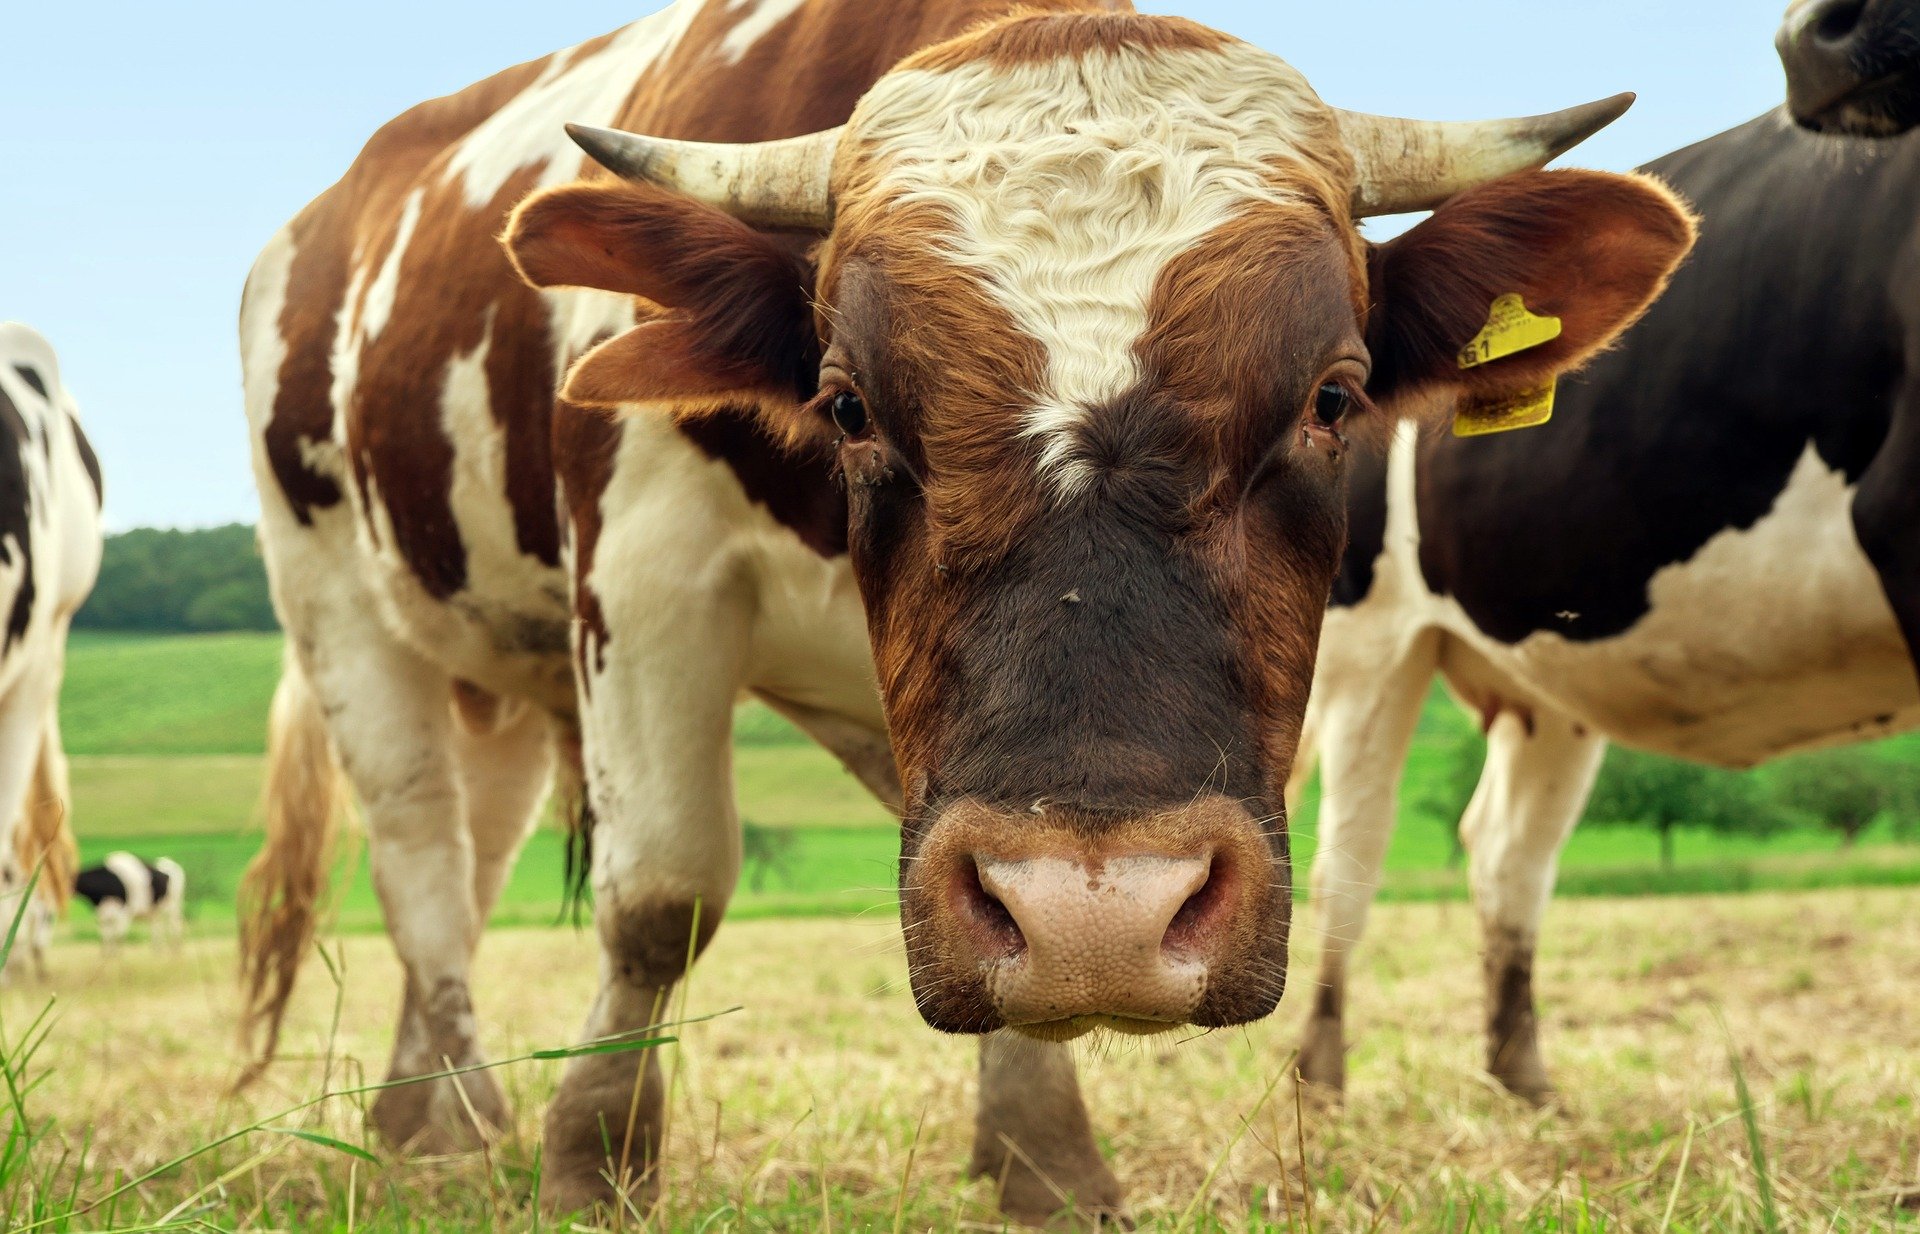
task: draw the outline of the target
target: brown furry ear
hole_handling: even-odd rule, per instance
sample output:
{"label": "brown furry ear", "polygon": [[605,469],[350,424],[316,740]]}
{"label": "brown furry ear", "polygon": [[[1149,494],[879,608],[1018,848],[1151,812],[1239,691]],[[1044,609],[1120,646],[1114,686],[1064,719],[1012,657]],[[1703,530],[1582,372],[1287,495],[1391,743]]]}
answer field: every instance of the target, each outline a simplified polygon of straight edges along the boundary
{"label": "brown furry ear", "polygon": [[811,308],[812,266],[786,242],[758,232],[728,215],[664,190],[617,181],[589,181],[541,191],[515,209],[502,240],[522,277],[536,287],[586,287],[628,294],[671,311],[601,345],[575,363],[563,396],[576,404],[604,408],[654,407],[684,418],[722,408],[759,408],[776,438],[789,441],[803,435],[798,410],[816,391],[820,351]]}
{"label": "brown furry ear", "polygon": [[574,363],[561,396],[568,402],[585,407],[613,410],[662,406],[683,417],[720,404],[737,405],[793,404],[795,393],[765,384],[765,375],[750,364],[706,355],[683,318],[664,318],[645,323],[594,348]]}
{"label": "brown furry ear", "polygon": [[[1522,393],[1582,366],[1633,324],[1659,296],[1696,238],[1694,217],[1675,194],[1651,177],[1564,170],[1517,174],[1459,195],[1407,233],[1373,250],[1370,265],[1373,304],[1367,336],[1375,367],[1368,393],[1381,405],[1406,414],[1418,406],[1450,410],[1457,395],[1497,399]],[[1463,371],[1458,354],[1487,324],[1495,299],[1518,293],[1532,314],[1562,319],[1562,333],[1551,342]]]}

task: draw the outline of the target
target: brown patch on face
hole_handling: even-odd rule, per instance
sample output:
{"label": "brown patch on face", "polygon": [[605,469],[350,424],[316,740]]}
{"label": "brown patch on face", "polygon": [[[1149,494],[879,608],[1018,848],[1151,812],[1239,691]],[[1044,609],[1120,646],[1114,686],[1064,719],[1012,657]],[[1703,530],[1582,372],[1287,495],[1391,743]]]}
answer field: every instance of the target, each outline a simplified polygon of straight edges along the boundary
{"label": "brown patch on face", "polygon": [[537,79],[551,58],[544,58],[505,71],[456,94],[417,106],[380,129],[341,182],[304,210],[290,226],[294,250],[279,330],[287,345],[272,413],[263,434],[265,451],[279,486],[302,525],[311,523],[313,510],[335,506],[343,497],[334,479],[307,466],[305,448],[330,441],[333,430],[332,367],[340,315],[358,255],[379,227],[389,227],[417,176],[451,144],[467,134]]}
{"label": "brown patch on face", "polygon": [[983,59],[997,67],[1009,68],[1032,63],[1130,51],[1152,53],[1217,50],[1236,41],[1230,36],[1182,18],[1107,11],[1107,5],[1073,4],[1020,6],[1012,16],[912,57],[901,67],[945,72]]}
{"label": "brown patch on face", "polygon": [[1366,355],[1360,336],[1365,271],[1342,209],[1328,206],[1326,182],[1304,173],[1296,184],[1305,199],[1300,206],[1254,206],[1169,265],[1155,291],[1151,329],[1140,346],[1147,384],[1194,423],[1195,453],[1208,470],[1203,484],[1190,489],[1190,550],[1206,562],[1213,589],[1229,611],[1250,692],[1247,703],[1261,730],[1262,758],[1275,792],[1291,768],[1311,681],[1323,617],[1345,539],[1345,440],[1311,420],[1315,393],[1329,379],[1358,391]]}

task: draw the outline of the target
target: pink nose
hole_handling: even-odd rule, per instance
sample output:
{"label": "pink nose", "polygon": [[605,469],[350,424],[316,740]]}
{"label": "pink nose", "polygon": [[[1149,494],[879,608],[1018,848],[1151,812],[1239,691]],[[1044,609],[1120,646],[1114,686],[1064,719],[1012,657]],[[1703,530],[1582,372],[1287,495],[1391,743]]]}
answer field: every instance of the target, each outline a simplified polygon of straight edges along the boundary
{"label": "pink nose", "polygon": [[986,899],[966,907],[992,922],[996,907],[1010,920],[1011,933],[1002,932],[1008,950],[987,977],[990,994],[1010,1025],[1056,1023],[1090,1015],[1164,1023],[1183,1023],[1200,1003],[1207,977],[1205,926],[1220,894],[1209,895],[1212,858],[1139,855],[1109,858],[1092,866],[1078,859],[1048,857],[1017,860],[977,859],[977,889]]}
{"label": "pink nose", "polygon": [[1213,1026],[1248,1022],[1270,1013],[1284,984],[1288,898],[1284,850],[1239,802],[1209,795],[1177,809],[1118,817],[1063,808],[1009,812],[964,799],[941,811],[913,855],[901,901],[916,999],[929,1024],[951,1032],[980,1032],[1011,1026],[1034,1036],[1062,1041],[1102,1026],[1142,1034],[1189,1023]]}

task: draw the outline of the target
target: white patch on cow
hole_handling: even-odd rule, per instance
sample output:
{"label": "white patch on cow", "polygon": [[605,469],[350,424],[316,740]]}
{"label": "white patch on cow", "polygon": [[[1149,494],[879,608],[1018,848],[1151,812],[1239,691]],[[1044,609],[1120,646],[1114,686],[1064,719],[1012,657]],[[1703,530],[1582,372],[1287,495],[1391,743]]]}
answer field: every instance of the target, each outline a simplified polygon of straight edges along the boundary
{"label": "white patch on cow", "polygon": [[746,10],[737,23],[719,44],[719,55],[729,64],[736,64],[763,38],[780,24],[804,7],[806,0],[729,0],[728,8],[733,14]]}
{"label": "white patch on cow", "polygon": [[393,243],[379,269],[367,287],[358,320],[359,333],[358,346],[365,346],[378,338],[390,320],[397,300],[402,262],[420,221],[424,202],[424,189],[415,189],[405,201]]}
{"label": "white patch on cow", "polygon": [[[365,261],[356,259],[345,299],[337,310],[335,341],[330,365],[332,376],[330,395],[335,415],[335,435],[341,454],[345,457],[344,424],[358,384],[362,355],[389,323],[398,297],[400,277],[406,253],[420,221],[424,203],[424,189],[414,189],[405,200],[392,243],[377,270],[370,270]],[[267,404],[257,432],[271,419],[271,403]],[[278,333],[277,315],[272,328]],[[271,376],[277,382],[278,368]]]}
{"label": "white patch on cow", "polygon": [[554,631],[564,630],[570,618],[564,579],[559,571],[520,551],[514,513],[507,491],[507,440],[493,409],[486,367],[495,337],[492,310],[480,344],[473,352],[455,357],[449,364],[443,388],[441,425],[454,450],[451,501],[468,558],[468,574],[477,594],[466,597],[468,603],[499,597],[499,613],[541,614]]}
{"label": "white patch on cow", "polygon": [[643,72],[676,45],[702,6],[702,0],[680,0],[676,4],[620,29],[606,46],[586,58],[560,53],[537,80],[454,145],[447,166],[447,177],[462,181],[467,205],[476,211],[490,207],[517,173],[530,166],[544,166],[535,188],[567,183],[577,179],[586,158],[565,135],[566,124],[612,125]]}
{"label": "white patch on cow", "polygon": [[1479,635],[1454,603],[1449,623],[1501,672],[1509,672],[1537,695],[1616,740],[1684,758],[1743,767],[1801,749],[1920,727],[1920,694],[1907,648],[1877,574],[1860,545],[1851,519],[1853,488],[1808,445],[1770,512],[1748,529],[1725,529],[1689,559],[1660,570],[1649,583],[1650,611],[1631,630],[1613,638],[1583,644],[1544,632],[1510,648]]}
{"label": "white patch on cow", "polygon": [[1136,345],[1148,326],[1149,298],[1166,264],[1254,203],[1296,201],[1273,177],[1275,165],[1299,161],[1308,141],[1306,118],[1324,118],[1326,109],[1297,70],[1249,45],[1234,43],[1213,51],[1119,51],[1009,66],[974,61],[947,72],[900,71],[883,78],[861,104],[853,128],[883,171],[879,191],[939,206],[954,224],[943,256],[975,272],[1020,328],[1042,343],[1048,360],[1043,388],[1032,392],[1026,431],[1042,444],[1042,470],[1063,494],[1072,493],[1088,472],[1079,455],[1079,431],[1093,409],[1114,399],[1141,379]]}
{"label": "white patch on cow", "polygon": [[603,525],[588,580],[612,633],[607,644],[587,644],[588,682],[580,703],[587,774],[595,810],[619,826],[603,828],[595,851],[598,912],[700,897],[711,912],[725,907],[739,870],[740,842],[730,771],[730,715],[741,691],[758,690],[881,736],[885,731],[859,594],[847,558],[822,559],[750,499],[727,463],[707,457],[663,416],[625,420],[612,476],[601,502]]}

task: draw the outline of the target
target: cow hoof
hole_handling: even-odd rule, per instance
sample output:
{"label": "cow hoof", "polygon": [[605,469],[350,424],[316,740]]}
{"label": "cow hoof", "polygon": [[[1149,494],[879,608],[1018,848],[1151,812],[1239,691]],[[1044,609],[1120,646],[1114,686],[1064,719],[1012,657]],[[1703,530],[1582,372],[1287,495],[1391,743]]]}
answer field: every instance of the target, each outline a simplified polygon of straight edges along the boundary
{"label": "cow hoof", "polygon": [[1536,1108],[1550,1105],[1556,1101],[1559,1094],[1537,1054],[1526,1058],[1498,1061],[1489,1069],[1494,1078],[1515,1097]]}
{"label": "cow hoof", "polygon": [[1345,1091],[1345,1057],[1341,1022],[1316,1017],[1309,1022],[1297,1062],[1298,1077],[1308,1086],[1308,1094],[1322,1100],[1338,1100]]}
{"label": "cow hoof", "polygon": [[543,1141],[542,1206],[552,1215],[597,1211],[646,1214],[657,1192],[655,1164],[659,1156],[664,1090],[657,1052],[648,1050],[639,1059],[629,1053],[574,1059],[547,1111]]}
{"label": "cow hoof", "polygon": [[1034,1228],[1078,1231],[1131,1229],[1134,1225],[1125,1212],[1120,1184],[1102,1161],[1082,1170],[1081,1177],[1044,1177],[1017,1159],[1011,1163],[1002,1162],[1004,1177],[999,1196],[999,1211],[1011,1222]]}
{"label": "cow hoof", "polygon": [[598,1213],[645,1216],[656,1196],[657,1190],[652,1172],[622,1188],[612,1182],[613,1167],[602,1154],[595,1161],[573,1163],[548,1161],[540,1182],[540,1206],[548,1218],[562,1218],[577,1215]]}
{"label": "cow hoof", "polygon": [[505,1095],[491,1073],[475,1072],[384,1089],[374,1102],[371,1116],[376,1129],[386,1142],[400,1152],[421,1156],[444,1156],[477,1151],[498,1138],[511,1122]]}

